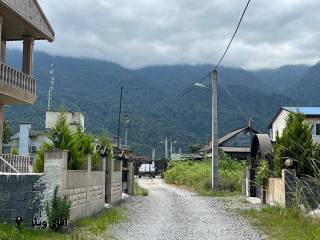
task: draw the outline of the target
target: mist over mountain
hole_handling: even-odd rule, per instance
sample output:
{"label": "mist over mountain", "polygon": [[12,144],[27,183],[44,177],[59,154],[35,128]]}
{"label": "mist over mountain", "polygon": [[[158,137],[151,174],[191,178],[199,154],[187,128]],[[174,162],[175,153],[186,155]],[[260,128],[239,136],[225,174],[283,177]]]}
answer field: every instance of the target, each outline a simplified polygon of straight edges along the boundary
{"label": "mist over mountain", "polygon": [[[49,55],[41,52],[35,52],[34,74],[38,81],[38,98],[35,104],[31,106],[6,106],[5,118],[10,121],[14,130],[18,129],[19,122],[30,121],[34,130],[44,128],[44,122],[49,84],[49,75],[50,63],[55,65],[55,77],[54,108],[58,109],[62,105],[73,111],[80,111],[84,113],[86,130],[94,134],[98,135],[107,130],[112,138],[116,135],[119,104],[120,88],[124,85],[123,102],[123,117],[130,119],[129,130],[129,143],[138,153],[150,155],[152,145],[157,147],[157,156],[163,154],[164,146],[159,143],[165,138],[174,138],[178,141],[176,148],[181,147],[185,149],[188,144],[197,142],[203,144],[210,138],[211,130],[211,94],[208,88],[191,88],[192,84],[198,81],[210,71],[211,65],[191,65],[151,66],[136,70],[131,70],[112,62],[89,59],[82,59]],[[281,106],[288,105],[317,104],[320,100],[316,93],[320,91],[320,65],[309,67],[302,65],[292,65],[273,70],[246,71],[240,68],[221,67],[219,70],[218,103],[219,137],[233,129],[243,127],[250,117],[253,121],[253,126],[262,132],[267,132],[267,126],[276,112]],[[7,50],[7,63],[20,68],[22,55],[20,51],[14,50]],[[225,85],[232,97],[228,96],[221,83]],[[210,84],[210,79],[206,78],[203,83]],[[124,135],[122,126],[120,134]]]}

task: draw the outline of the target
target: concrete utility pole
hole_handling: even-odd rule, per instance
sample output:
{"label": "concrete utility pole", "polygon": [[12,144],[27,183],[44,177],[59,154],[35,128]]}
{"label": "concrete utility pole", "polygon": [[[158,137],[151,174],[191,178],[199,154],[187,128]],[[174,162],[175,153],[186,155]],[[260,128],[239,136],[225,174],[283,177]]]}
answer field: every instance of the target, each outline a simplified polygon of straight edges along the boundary
{"label": "concrete utility pole", "polygon": [[165,159],[168,159],[168,141],[166,137],[165,140]]}
{"label": "concrete utility pole", "polygon": [[128,120],[130,119],[126,120],[125,125],[125,148],[128,148],[128,124],[130,120]]}
{"label": "concrete utility pole", "polygon": [[153,148],[152,151],[152,161],[156,160],[155,159],[155,148]]}
{"label": "concrete utility pole", "polygon": [[170,160],[172,160],[173,148],[173,140],[171,137],[170,148]]}
{"label": "concrete utility pole", "polygon": [[217,70],[213,70],[211,74],[212,82],[212,189],[215,191],[219,190],[219,176],[218,167],[219,163],[218,148],[218,132],[217,111],[217,85],[218,77]]}
{"label": "concrete utility pole", "polygon": [[120,128],[121,120],[122,104],[122,99],[123,91],[124,87],[123,86],[121,87],[120,100],[119,108],[118,123],[117,139],[117,146],[119,149],[120,145]]}
{"label": "concrete utility pole", "polygon": [[152,165],[155,166],[155,148],[153,148],[152,151]]}

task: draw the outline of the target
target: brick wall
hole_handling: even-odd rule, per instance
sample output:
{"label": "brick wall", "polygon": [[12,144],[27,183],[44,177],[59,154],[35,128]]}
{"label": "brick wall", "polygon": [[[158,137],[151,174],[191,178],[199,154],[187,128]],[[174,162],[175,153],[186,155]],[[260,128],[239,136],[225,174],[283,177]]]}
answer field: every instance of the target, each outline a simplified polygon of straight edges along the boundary
{"label": "brick wall", "polygon": [[0,174],[0,221],[15,224],[15,219],[19,216],[23,218],[23,223],[31,227],[32,218],[40,215],[40,200],[39,196],[41,196],[43,190],[40,179],[43,174]]}

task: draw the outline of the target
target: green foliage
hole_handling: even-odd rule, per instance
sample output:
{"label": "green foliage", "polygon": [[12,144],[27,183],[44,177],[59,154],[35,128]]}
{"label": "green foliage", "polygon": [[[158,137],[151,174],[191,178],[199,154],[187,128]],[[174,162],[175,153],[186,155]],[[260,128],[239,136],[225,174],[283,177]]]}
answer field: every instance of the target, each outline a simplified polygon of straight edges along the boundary
{"label": "green foliage", "polygon": [[[211,187],[211,161],[206,160],[201,162],[183,161],[177,161],[170,164],[167,170],[164,175],[166,182],[169,183],[181,185],[186,185],[193,188],[201,194],[206,195],[205,192],[210,191]],[[243,163],[233,161],[226,157],[225,159],[219,161],[220,191],[241,192],[241,181],[243,173]]]}
{"label": "green foliage", "polygon": [[3,126],[3,137],[2,142],[6,144],[8,144],[10,142],[12,134],[11,129],[10,123],[8,121],[4,121]]}
{"label": "green foliage", "polygon": [[[53,224],[55,221],[62,220],[68,220],[70,216],[70,208],[71,204],[66,195],[62,197],[58,195],[58,186],[56,186],[54,190],[53,196],[50,202],[46,202],[45,205],[45,210],[48,220],[49,224]],[[57,226],[54,230],[61,230],[61,226]]]}
{"label": "green foliage", "polygon": [[188,147],[188,153],[198,153],[201,148],[201,145],[199,144],[190,144]]}
{"label": "green foliage", "polygon": [[307,239],[319,239],[320,233],[320,221],[318,218],[314,218],[308,217],[298,209],[294,208],[267,207],[266,207],[260,210],[253,209],[245,210],[241,211],[241,214],[245,217],[251,220],[253,224],[258,226],[264,233],[268,235],[270,239],[286,240]]}
{"label": "green foliage", "polygon": [[268,161],[264,160],[262,160],[257,168],[256,182],[258,185],[265,186],[267,182],[267,180],[270,174],[270,171]]}
{"label": "green foliage", "polygon": [[59,150],[68,150],[68,169],[73,170],[78,170],[82,169],[87,155],[93,155],[93,159],[92,168],[96,168],[99,161],[99,156],[95,153],[94,144],[94,137],[82,131],[80,127],[75,130],[77,131],[72,131],[63,112],[61,111],[57,121],[53,127],[48,134],[48,137],[51,141],[51,143],[44,143],[41,148],[37,152],[36,161],[34,170],[37,172],[43,172],[44,162],[44,152],[49,151],[54,149],[54,145],[52,142],[54,132],[59,132],[61,138],[60,142],[57,146]]}
{"label": "green foliage", "polygon": [[17,147],[16,148],[16,143],[14,142],[12,147],[10,151],[11,154],[14,155],[19,155],[19,151]]}
{"label": "green foliage", "polygon": [[148,191],[144,188],[139,185],[135,180],[134,183],[134,195],[139,196],[146,196],[148,195]]}
{"label": "green foliage", "polygon": [[[94,234],[98,234],[103,233],[110,228],[112,224],[120,222],[124,220],[125,219],[125,215],[124,210],[123,208],[112,207],[111,209],[107,209],[102,213],[98,215],[93,217],[89,217],[78,220],[75,224],[76,227],[80,227],[84,230]],[[102,238],[105,239],[105,236]]]}
{"label": "green foliage", "polygon": [[304,122],[304,114],[297,112],[299,113],[290,113],[286,120],[286,126],[281,137],[276,136],[276,142],[274,146],[274,163],[273,168],[275,176],[280,177],[281,175],[281,171],[284,167],[284,163],[287,158],[292,158],[298,160],[298,175],[306,174],[309,175],[313,175],[312,169],[310,171],[308,159],[312,157],[315,147],[313,144],[312,135],[312,125],[308,124]]}

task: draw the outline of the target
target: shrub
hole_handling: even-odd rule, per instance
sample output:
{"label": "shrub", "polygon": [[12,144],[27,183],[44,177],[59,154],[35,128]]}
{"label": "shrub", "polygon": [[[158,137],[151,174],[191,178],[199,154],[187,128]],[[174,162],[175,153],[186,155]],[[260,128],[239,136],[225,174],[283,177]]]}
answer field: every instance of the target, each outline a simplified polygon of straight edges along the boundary
{"label": "shrub", "polygon": [[[44,164],[44,152],[52,150],[56,147],[54,145],[52,142],[54,133],[59,131],[61,139],[57,147],[60,150],[68,150],[68,169],[73,170],[80,170],[83,166],[85,161],[86,155],[94,155],[94,137],[86,133],[85,134],[79,126],[76,131],[72,131],[63,112],[60,112],[59,116],[57,121],[53,127],[49,132],[47,136],[51,141],[51,143],[44,143],[41,148],[37,151],[35,167],[35,172],[43,172]],[[94,165],[98,163],[98,161],[94,161],[93,164],[93,168],[97,166]]]}
{"label": "shrub", "polygon": [[313,154],[315,147],[313,144],[312,135],[312,125],[308,124],[304,122],[304,114],[297,112],[299,113],[290,113],[286,120],[286,126],[281,137],[276,136],[276,143],[274,149],[275,149],[273,170],[276,177],[281,177],[281,171],[284,167],[284,163],[287,157],[292,158],[298,160],[298,168],[297,173],[300,177],[302,174],[313,175],[314,173],[312,169],[310,169],[310,162],[308,161]]}
{"label": "shrub", "polygon": [[[46,202],[45,205],[45,210],[48,220],[49,224],[51,225],[55,223],[60,220],[68,220],[70,216],[70,202],[67,197],[68,196],[63,196],[63,197],[58,195],[58,186],[56,186],[54,190],[54,193],[52,198],[50,202]],[[62,226],[56,225],[57,226],[53,229],[56,230],[60,230]]]}
{"label": "shrub", "polygon": [[267,182],[267,180],[270,174],[269,166],[268,161],[264,160],[262,160],[257,168],[256,182],[258,185],[265,186]]}

